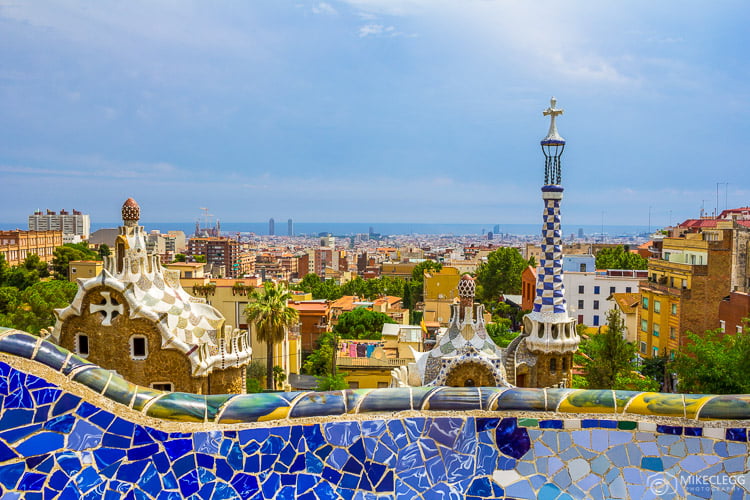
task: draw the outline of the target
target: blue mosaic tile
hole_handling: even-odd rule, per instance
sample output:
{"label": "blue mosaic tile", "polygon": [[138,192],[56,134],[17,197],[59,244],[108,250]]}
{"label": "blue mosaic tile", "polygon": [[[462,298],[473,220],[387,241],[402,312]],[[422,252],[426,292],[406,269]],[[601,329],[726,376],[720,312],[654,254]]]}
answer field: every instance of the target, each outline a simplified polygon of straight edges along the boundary
{"label": "blue mosaic tile", "polygon": [[525,455],[530,447],[530,442],[527,430],[517,426],[517,420],[514,418],[505,418],[500,423],[496,429],[496,442],[498,447],[501,452],[511,457],[518,459]]}
{"label": "blue mosaic tile", "polygon": [[727,428],[726,431],[726,439],[732,441],[738,441],[747,442],[747,433],[745,428]]}
{"label": "blue mosaic tile", "polygon": [[657,425],[657,432],[666,434],[677,435],[681,435],[684,427],[680,426]]}
{"label": "blue mosaic tile", "polygon": [[617,421],[612,420],[600,419],[582,419],[581,422],[581,428],[600,428],[617,429]]}

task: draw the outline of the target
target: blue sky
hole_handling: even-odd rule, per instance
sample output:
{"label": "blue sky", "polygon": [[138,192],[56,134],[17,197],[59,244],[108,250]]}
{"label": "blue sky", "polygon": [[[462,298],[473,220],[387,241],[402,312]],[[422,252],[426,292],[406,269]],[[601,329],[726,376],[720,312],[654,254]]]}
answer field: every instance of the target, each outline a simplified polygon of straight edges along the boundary
{"label": "blue sky", "polygon": [[747,141],[750,134],[749,6],[743,1],[538,2],[490,0],[195,1],[63,2],[0,0],[0,222],[23,222],[35,208],[84,210],[96,221],[117,221],[121,203],[131,195],[141,204],[144,219],[155,221],[193,221],[205,206],[222,221],[298,220],[303,221],[530,223],[541,220],[543,161],[538,141],[547,133],[548,121],[542,114],[553,94],[565,112],[557,124],[568,145],[563,158],[564,222],[585,224],[648,224],[649,206],[654,227],[698,215],[702,205],[713,211],[719,182],[719,207],[750,205]]}

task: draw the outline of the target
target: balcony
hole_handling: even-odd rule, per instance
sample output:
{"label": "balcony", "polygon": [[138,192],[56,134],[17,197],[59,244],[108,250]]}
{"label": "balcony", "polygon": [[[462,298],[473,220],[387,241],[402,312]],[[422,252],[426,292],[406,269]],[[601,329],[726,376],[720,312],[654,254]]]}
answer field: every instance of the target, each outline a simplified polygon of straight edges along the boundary
{"label": "balcony", "polygon": [[374,368],[389,368],[408,365],[409,362],[414,362],[414,359],[400,358],[388,358],[384,359],[361,357],[338,357],[336,360],[336,365],[340,367],[351,367]]}
{"label": "balcony", "polygon": [[639,286],[641,292],[648,291],[652,291],[687,299],[691,299],[691,290],[673,287],[663,284],[650,281],[640,281]]}
{"label": "balcony", "polygon": [[650,259],[648,272],[653,272],[655,271],[661,273],[672,272],[676,272],[684,274],[691,273],[696,276],[706,276],[708,273],[708,266],[706,265],[689,264],[673,262],[662,259]]}

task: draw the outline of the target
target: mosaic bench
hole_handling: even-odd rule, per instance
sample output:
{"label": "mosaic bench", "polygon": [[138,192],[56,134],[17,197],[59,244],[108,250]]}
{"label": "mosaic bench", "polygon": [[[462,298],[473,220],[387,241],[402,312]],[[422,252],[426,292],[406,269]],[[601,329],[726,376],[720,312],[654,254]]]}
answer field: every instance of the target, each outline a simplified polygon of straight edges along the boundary
{"label": "mosaic bench", "polygon": [[747,430],[750,425],[750,395],[692,395],[562,389],[480,388],[406,388],[237,395],[202,395],[164,392],[132,385],[118,376],[40,338],[4,328],[0,332],[0,488],[3,498],[132,498],[155,499],[202,498],[307,498],[311,499],[462,498],[750,498],[750,483]]}

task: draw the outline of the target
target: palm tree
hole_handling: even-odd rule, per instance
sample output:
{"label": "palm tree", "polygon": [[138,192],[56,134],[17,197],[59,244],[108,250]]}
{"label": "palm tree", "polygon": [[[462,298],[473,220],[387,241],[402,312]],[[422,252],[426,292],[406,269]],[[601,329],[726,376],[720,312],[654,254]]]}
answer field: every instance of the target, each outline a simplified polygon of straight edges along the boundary
{"label": "palm tree", "polygon": [[283,284],[276,284],[272,282],[265,282],[262,290],[256,288],[250,295],[251,300],[245,308],[245,315],[248,322],[255,325],[258,340],[267,343],[267,371],[266,380],[268,389],[274,390],[274,381],[273,372],[274,362],[273,349],[275,344],[284,340],[286,330],[298,323],[298,314],[297,310],[286,305],[293,296]]}

